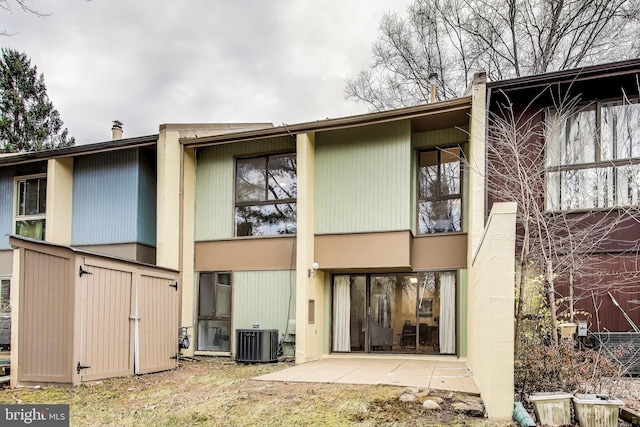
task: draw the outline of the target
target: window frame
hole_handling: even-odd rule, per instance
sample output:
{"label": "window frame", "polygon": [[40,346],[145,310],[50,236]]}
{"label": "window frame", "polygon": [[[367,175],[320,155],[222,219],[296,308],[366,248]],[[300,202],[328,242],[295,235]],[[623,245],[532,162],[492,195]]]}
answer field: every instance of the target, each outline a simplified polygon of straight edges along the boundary
{"label": "window frame", "polygon": [[[0,276],[0,313],[10,313],[11,309],[11,300],[10,296],[11,292],[11,276]],[[8,296],[6,302],[3,297],[5,293],[5,287],[9,288],[6,292]]]}
{"label": "window frame", "polygon": [[[238,234],[237,208],[258,207],[284,205],[294,205],[294,214],[297,218],[297,157],[295,151],[283,151],[281,152],[273,152],[261,154],[245,156],[238,156],[234,158],[234,175],[233,180],[234,184],[233,195],[233,230],[232,234],[234,238],[258,238],[262,237],[293,236],[297,235],[297,226],[293,233],[288,232],[269,234]],[[269,165],[272,158],[284,157],[286,156],[293,157],[296,161],[295,178],[296,194],[294,198],[273,199],[269,199]],[[264,159],[264,194],[261,200],[238,201],[238,167],[239,161],[254,159]]]}
{"label": "window frame", "polygon": [[[432,147],[423,147],[416,150],[416,186],[415,190],[416,204],[415,208],[416,216],[416,234],[420,236],[425,236],[446,234],[463,232],[464,222],[464,217],[463,197],[464,191],[463,187],[464,183],[463,160],[464,156],[464,147],[462,143],[457,143],[448,145],[439,145]],[[441,191],[441,181],[442,175],[441,170],[442,162],[441,160],[442,152],[455,148],[459,150],[459,159],[458,163],[459,167],[459,193],[450,194],[443,196],[440,194],[434,197],[421,198],[420,173],[420,157],[422,153],[429,152],[435,152],[437,157],[437,164],[438,168],[436,189],[439,194]],[[424,202],[441,202],[448,200],[459,200],[459,213],[460,221],[458,230],[438,231],[424,233],[420,232],[420,204]]]}
{"label": "window frame", "polygon": [[[200,271],[197,273],[196,310],[196,322],[194,334],[195,336],[195,346],[194,351],[199,352],[220,352],[227,353],[232,350],[222,350],[201,349],[200,325],[200,321],[228,322],[230,335],[233,330],[233,296],[234,288],[233,284],[234,280],[232,271]],[[229,285],[230,289],[229,296],[229,314],[223,316],[219,315],[215,312],[218,295],[218,277],[221,275],[229,275]],[[213,285],[211,303],[213,310],[212,315],[201,315],[201,276],[205,274],[211,274]]]}
{"label": "window frame", "polygon": [[[602,118],[604,109],[609,105],[624,105],[635,104],[640,110],[640,98],[631,98],[625,99],[617,97],[591,101],[580,105],[571,115],[587,111],[594,111],[595,124],[594,128],[593,145],[594,157],[593,161],[578,163],[564,163],[563,158],[562,146],[557,150],[561,160],[550,165],[549,156],[551,149],[552,134],[545,137],[545,186],[544,190],[545,212],[565,212],[602,211],[633,206],[640,203],[640,184],[638,189],[637,202],[633,203],[633,196],[627,191],[631,203],[619,203],[620,199],[624,199],[620,192],[620,183],[626,166],[639,169],[638,173],[640,176],[640,152],[636,157],[632,155],[633,150],[630,146],[631,155],[627,157],[618,157],[616,140],[612,142],[612,152],[609,159],[603,158],[604,143]],[[577,180],[582,181],[581,186],[595,175],[595,184],[598,190],[592,206],[588,206],[583,202],[587,199],[578,200],[580,206],[576,207],[566,206],[573,200],[562,196],[567,192],[562,190],[568,181],[566,177],[569,172],[575,172]],[[551,117],[557,109],[548,106],[544,111],[544,122],[549,123]],[[594,173],[592,177],[586,176],[590,170]],[[559,144],[566,144],[566,140],[561,140]],[[578,176],[583,171],[584,177]],[[585,193],[583,186],[581,193]]]}
{"label": "window frame", "polygon": [[[25,221],[41,221],[43,225],[42,236],[41,240],[46,240],[46,216],[47,180],[47,173],[41,174],[35,174],[19,176],[14,177],[13,223],[13,227],[12,229],[14,234],[19,235],[18,230],[18,223]],[[43,178],[45,181],[44,207],[43,211],[36,214],[20,214],[20,187],[21,183],[33,180],[42,180]]]}

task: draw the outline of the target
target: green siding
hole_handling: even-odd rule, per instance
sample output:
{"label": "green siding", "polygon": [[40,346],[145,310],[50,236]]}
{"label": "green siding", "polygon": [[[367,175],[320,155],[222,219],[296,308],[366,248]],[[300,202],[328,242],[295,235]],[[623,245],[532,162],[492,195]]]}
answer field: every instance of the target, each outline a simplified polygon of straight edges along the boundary
{"label": "green siding", "polygon": [[[275,271],[249,271],[233,272],[233,329],[249,329],[258,324],[260,329],[277,329],[281,338],[288,324],[288,319],[295,319],[295,291],[296,285],[295,270],[279,270]],[[286,315],[289,306],[289,316]]]}
{"label": "green siding", "polygon": [[468,132],[465,127],[460,128],[449,128],[423,132],[413,134],[412,139],[412,144],[414,148],[424,148],[433,147],[439,145],[461,144],[467,142],[469,138]]}
{"label": "green siding", "polygon": [[228,144],[196,149],[196,189],[195,218],[195,238],[198,241],[233,238],[234,214],[234,189],[235,157],[239,156],[256,155],[268,153],[295,150],[295,140],[291,137],[283,137],[242,143]]}
{"label": "green siding", "polygon": [[385,124],[321,133],[316,136],[315,159],[315,232],[319,234],[410,230],[411,182],[411,137],[409,120]]}

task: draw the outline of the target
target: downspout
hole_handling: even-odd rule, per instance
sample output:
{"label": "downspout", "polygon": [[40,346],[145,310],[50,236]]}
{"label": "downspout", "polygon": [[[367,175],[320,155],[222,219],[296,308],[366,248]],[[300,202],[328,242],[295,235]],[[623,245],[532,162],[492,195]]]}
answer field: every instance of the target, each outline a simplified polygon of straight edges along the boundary
{"label": "downspout", "polygon": [[[484,139],[485,137],[484,158],[484,172],[485,176],[483,179],[487,180],[486,174],[487,169],[488,171],[488,164],[489,160],[488,156],[489,150],[489,142],[487,137],[489,128],[489,116],[490,112],[491,92],[491,87],[487,86],[486,90],[486,94],[485,117],[484,116],[485,124],[485,132]],[[489,184],[488,186],[485,181],[484,192],[484,224],[486,225],[488,218],[489,213],[488,204],[488,192]]]}
{"label": "downspout", "polygon": [[517,422],[523,427],[534,427],[537,425],[526,410],[521,402],[515,402],[514,404],[513,419]]}

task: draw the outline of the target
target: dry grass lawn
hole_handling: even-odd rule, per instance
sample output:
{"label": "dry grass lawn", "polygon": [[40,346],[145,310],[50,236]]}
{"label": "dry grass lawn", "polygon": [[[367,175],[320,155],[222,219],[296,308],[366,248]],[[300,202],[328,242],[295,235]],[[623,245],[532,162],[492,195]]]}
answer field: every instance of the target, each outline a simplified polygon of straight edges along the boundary
{"label": "dry grass lawn", "polygon": [[27,388],[0,390],[0,403],[70,404],[71,426],[391,426],[465,426],[492,427],[514,425],[510,423],[494,423],[485,419],[471,418],[453,413],[449,407],[454,399],[464,400],[464,396],[432,391],[431,395],[445,398],[441,412],[426,411],[420,403],[403,403],[398,400],[403,391],[401,387],[299,383],[284,383],[257,381],[250,378],[292,366],[285,363],[245,365],[218,358],[204,358],[194,362],[185,362],[177,370],[147,375],[112,379],[70,388]]}

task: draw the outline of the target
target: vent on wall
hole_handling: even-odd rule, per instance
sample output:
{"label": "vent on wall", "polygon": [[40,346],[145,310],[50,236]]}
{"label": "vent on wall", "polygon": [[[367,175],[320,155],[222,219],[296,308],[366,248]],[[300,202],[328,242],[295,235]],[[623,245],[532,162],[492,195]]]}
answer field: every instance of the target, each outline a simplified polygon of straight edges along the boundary
{"label": "vent on wall", "polygon": [[236,331],[237,335],[236,346],[236,362],[255,363],[276,362],[278,350],[278,330],[246,329]]}

